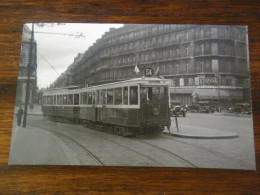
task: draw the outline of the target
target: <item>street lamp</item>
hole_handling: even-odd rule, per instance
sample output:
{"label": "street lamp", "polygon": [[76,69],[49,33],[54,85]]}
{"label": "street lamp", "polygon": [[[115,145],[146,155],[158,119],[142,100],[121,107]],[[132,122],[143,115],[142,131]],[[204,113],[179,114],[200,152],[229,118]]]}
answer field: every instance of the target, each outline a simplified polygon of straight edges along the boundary
{"label": "street lamp", "polygon": [[215,73],[215,77],[217,78],[217,82],[218,94],[218,107],[220,113],[221,111],[221,109],[220,102],[221,104],[220,99],[220,81],[219,83],[220,79],[219,70],[216,75]]}

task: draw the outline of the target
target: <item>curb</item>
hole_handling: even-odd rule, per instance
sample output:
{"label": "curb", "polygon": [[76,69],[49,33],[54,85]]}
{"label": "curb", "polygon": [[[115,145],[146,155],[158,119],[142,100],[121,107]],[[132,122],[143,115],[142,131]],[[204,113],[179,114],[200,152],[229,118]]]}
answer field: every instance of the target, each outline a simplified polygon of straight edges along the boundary
{"label": "curb", "polygon": [[27,115],[32,115],[43,116],[43,114],[31,113],[27,113]]}
{"label": "curb", "polygon": [[232,135],[216,136],[201,136],[182,134],[177,134],[173,133],[163,132],[163,134],[172,136],[177,137],[185,138],[200,139],[228,139],[240,137],[236,134]]}

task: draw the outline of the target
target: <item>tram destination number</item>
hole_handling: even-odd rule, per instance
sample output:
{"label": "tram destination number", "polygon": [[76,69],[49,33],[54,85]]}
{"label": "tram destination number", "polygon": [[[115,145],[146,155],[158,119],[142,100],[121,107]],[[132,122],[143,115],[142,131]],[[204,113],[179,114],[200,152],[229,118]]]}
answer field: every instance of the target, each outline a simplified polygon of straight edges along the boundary
{"label": "tram destination number", "polygon": [[152,68],[145,68],[144,73],[146,77],[150,77],[153,76],[154,72]]}

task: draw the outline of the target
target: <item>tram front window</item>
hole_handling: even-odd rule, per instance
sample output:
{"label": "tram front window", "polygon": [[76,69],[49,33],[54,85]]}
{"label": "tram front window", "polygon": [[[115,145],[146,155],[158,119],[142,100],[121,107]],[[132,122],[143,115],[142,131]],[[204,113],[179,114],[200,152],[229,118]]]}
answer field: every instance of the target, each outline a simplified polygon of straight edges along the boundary
{"label": "tram front window", "polygon": [[161,100],[168,99],[168,88],[166,87],[141,87],[140,92],[141,101],[144,102],[144,101],[157,100]]}
{"label": "tram front window", "polygon": [[131,86],[130,89],[130,105],[137,105],[138,103],[138,87],[136,86]]}

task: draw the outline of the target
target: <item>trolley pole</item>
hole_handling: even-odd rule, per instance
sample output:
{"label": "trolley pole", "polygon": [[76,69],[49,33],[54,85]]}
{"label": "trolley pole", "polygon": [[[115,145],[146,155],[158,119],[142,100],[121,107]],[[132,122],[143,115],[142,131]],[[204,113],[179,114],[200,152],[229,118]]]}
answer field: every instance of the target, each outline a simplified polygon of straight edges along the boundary
{"label": "trolley pole", "polygon": [[31,73],[32,57],[33,46],[34,38],[34,23],[32,23],[31,39],[30,44],[29,58],[29,62],[27,66],[27,75],[26,90],[25,105],[24,110],[23,127],[24,128],[26,127],[27,113],[28,104],[30,95],[30,79]]}

